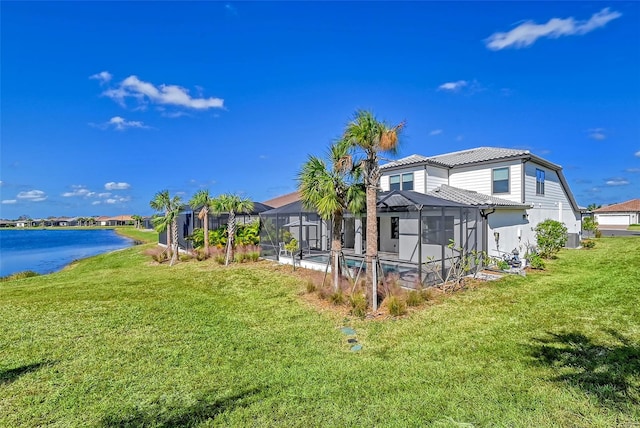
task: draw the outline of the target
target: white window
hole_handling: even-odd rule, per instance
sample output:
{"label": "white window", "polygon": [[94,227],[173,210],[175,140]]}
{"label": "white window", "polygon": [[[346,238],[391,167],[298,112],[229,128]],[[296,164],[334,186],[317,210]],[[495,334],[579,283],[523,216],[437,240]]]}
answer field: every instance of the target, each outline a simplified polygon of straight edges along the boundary
{"label": "white window", "polygon": [[493,179],[492,190],[493,194],[500,193],[509,193],[509,167],[503,168],[497,168],[492,170]]}

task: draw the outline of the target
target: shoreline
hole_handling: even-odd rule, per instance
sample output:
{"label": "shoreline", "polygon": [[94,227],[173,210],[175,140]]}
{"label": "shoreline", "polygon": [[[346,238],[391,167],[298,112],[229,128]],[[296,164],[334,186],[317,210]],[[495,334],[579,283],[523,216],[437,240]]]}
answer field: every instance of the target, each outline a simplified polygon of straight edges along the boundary
{"label": "shoreline", "polygon": [[[108,254],[125,250],[135,246],[157,241],[157,232],[149,229],[133,229],[129,230],[128,227],[104,227],[101,226],[97,227],[70,227],[66,228],[62,227],[56,229],[68,231],[73,230],[113,230],[117,236],[130,240],[125,247],[104,251],[84,257],[76,258],[50,272],[40,273],[32,269],[19,270],[15,272],[0,276],[0,282],[10,281],[15,277],[21,277],[26,273],[34,272],[37,276],[50,275],[56,273],[61,272],[70,268],[77,262],[101,255]],[[24,230],[41,231],[52,229],[46,228],[24,228]],[[12,228],[10,230],[23,230]]]}

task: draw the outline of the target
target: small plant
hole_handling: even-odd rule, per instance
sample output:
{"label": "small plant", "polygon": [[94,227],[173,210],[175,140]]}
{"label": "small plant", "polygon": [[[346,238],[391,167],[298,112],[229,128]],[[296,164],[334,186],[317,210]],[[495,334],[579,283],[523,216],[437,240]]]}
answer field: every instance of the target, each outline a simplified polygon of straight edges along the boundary
{"label": "small plant", "polygon": [[397,296],[393,295],[387,298],[387,304],[390,315],[395,316],[400,316],[406,314],[407,310],[405,302]]}
{"label": "small plant", "polygon": [[562,223],[551,219],[547,219],[537,225],[534,229],[540,254],[544,258],[553,258],[567,242],[568,235],[566,226]]}
{"label": "small plant", "polygon": [[26,278],[37,276],[39,276],[39,274],[34,271],[28,270],[26,271],[18,272],[7,276],[1,277],[0,276],[0,281],[3,282],[9,281]]}
{"label": "small plant", "polygon": [[431,301],[435,299],[436,295],[436,291],[434,288],[430,287],[424,289],[420,291],[420,294],[424,301]]}
{"label": "small plant", "polygon": [[312,293],[316,291],[317,289],[317,287],[315,283],[311,280],[307,280],[306,285],[306,289],[307,293]]}
{"label": "small plant", "polygon": [[363,319],[366,315],[368,305],[366,295],[361,293],[357,293],[349,296],[349,302],[351,306],[351,314],[355,316]]}
{"label": "small plant", "polygon": [[508,262],[504,260],[499,260],[496,262],[498,269],[503,270],[508,270],[510,267]]}
{"label": "small plant", "polygon": [[598,229],[595,232],[595,238],[601,238],[602,236],[602,231]]}
{"label": "small plant", "polygon": [[345,301],[345,297],[343,292],[339,288],[339,290],[330,294],[329,299],[334,305],[342,305]]}
{"label": "small plant", "polygon": [[531,253],[528,257],[529,266],[534,269],[544,270],[545,266],[545,262],[540,255],[536,253]]}
{"label": "small plant", "polygon": [[183,253],[179,255],[179,258],[181,262],[185,262],[190,260],[193,259],[193,255],[187,253]]}
{"label": "small plant", "polygon": [[407,295],[406,302],[407,306],[412,307],[418,306],[422,304],[424,300],[424,298],[421,292],[417,290],[410,290]]}
{"label": "small plant", "polygon": [[155,262],[159,263],[163,263],[169,260],[170,256],[170,250],[163,248],[159,247],[155,247],[147,250],[146,249],[145,254],[150,256]]}
{"label": "small plant", "polygon": [[581,243],[582,247],[586,249],[591,249],[595,247],[596,243],[594,240],[590,239],[585,239],[581,241]]}

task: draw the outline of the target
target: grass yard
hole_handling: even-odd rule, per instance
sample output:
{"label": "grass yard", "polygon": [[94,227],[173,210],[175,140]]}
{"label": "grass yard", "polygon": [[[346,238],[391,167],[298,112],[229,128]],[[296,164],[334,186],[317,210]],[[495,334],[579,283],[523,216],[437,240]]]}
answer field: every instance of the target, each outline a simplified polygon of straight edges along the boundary
{"label": "grass yard", "polygon": [[[331,311],[319,311],[300,298],[305,285],[289,274],[289,270],[264,262],[227,267],[192,261],[174,266],[154,265],[142,253],[149,244],[84,260],[57,274],[0,283],[0,426],[300,426],[454,426],[585,427],[637,426],[640,422],[640,238],[599,238],[594,250],[564,250],[545,272],[509,278],[459,294],[402,319],[378,321],[347,320]],[[353,353],[340,327],[352,327],[363,350]]]}

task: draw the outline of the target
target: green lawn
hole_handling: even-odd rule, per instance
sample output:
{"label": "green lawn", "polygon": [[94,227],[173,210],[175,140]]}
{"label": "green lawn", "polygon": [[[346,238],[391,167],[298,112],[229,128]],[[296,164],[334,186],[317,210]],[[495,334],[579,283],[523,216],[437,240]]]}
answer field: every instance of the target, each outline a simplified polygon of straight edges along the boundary
{"label": "green lawn", "polygon": [[[198,262],[153,266],[142,253],[149,244],[84,260],[57,274],[0,283],[0,426],[324,426],[546,426],[587,427],[636,426],[640,419],[640,240],[632,238],[602,238],[593,250],[566,250],[541,273],[509,278],[458,295],[399,320],[373,321],[351,320],[310,306],[299,296],[305,286],[284,270],[267,267],[267,262],[226,268]],[[340,327],[353,326],[363,350],[354,353]]]}
{"label": "green lawn", "polygon": [[640,224],[633,224],[629,226],[627,230],[638,231],[640,231]]}

